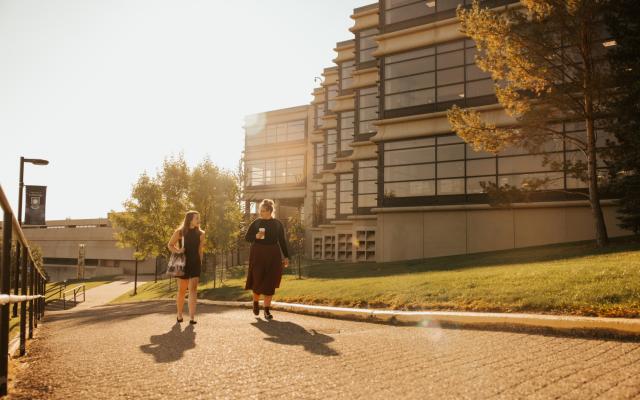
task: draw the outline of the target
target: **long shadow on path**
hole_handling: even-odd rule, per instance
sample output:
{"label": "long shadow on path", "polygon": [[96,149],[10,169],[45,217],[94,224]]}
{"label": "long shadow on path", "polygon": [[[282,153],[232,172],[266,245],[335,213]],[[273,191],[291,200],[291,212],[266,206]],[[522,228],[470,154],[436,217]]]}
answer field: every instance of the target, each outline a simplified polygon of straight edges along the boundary
{"label": "long shadow on path", "polygon": [[196,335],[193,325],[189,325],[182,332],[180,323],[176,323],[169,332],[159,335],[154,335],[150,337],[150,343],[139,346],[142,352],[153,355],[156,363],[168,363],[177,361],[181,359],[186,351],[196,348],[195,339]]}
{"label": "long shadow on path", "polygon": [[332,336],[325,335],[316,331],[308,331],[301,326],[291,322],[271,321],[267,322],[260,319],[251,324],[269,336],[263,339],[282,345],[297,346],[302,346],[305,351],[318,355],[327,356],[339,356],[338,352],[327,345],[335,340]]}

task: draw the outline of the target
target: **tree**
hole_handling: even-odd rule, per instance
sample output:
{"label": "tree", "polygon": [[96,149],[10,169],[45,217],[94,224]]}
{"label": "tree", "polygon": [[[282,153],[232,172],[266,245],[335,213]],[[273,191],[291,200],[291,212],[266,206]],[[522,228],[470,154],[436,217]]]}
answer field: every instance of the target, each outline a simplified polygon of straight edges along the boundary
{"label": "tree", "polygon": [[298,273],[298,279],[302,278],[301,268],[305,245],[305,228],[298,213],[288,218],[288,239],[289,245],[295,257]]}
{"label": "tree", "polygon": [[[470,9],[458,8],[462,31],[476,42],[478,53],[475,60],[479,67],[492,75],[498,100],[507,114],[516,120],[513,126],[501,127],[483,117],[479,111],[454,107],[448,112],[448,118],[453,130],[475,149],[496,153],[509,146],[523,147],[531,151],[540,151],[546,143],[566,141],[584,153],[584,160],[564,162],[546,158],[545,163],[561,164],[561,168],[572,173],[587,183],[589,201],[593,218],[597,246],[604,246],[609,242],[600,200],[597,164],[596,130],[601,127],[601,119],[605,113],[604,101],[611,87],[603,43],[606,37],[603,30],[602,15],[606,7],[604,0],[521,0],[522,7],[494,9],[481,8],[476,1]],[[566,134],[557,126],[560,121],[585,121],[586,136]]]}
{"label": "tree", "polygon": [[613,79],[613,86],[616,90],[614,94],[608,97],[608,114],[615,115],[607,129],[615,135],[616,142],[612,147],[612,169],[616,192],[620,194],[619,224],[622,228],[630,230],[637,234],[640,232],[640,24],[640,9],[636,0],[613,0],[608,3],[604,16],[604,20],[616,44],[609,53],[609,63]]}
{"label": "tree", "polygon": [[125,210],[121,212],[111,212],[108,217],[115,229],[114,235],[117,241],[117,245],[122,248],[130,248],[134,249],[135,270],[134,295],[137,295],[138,261],[143,261],[158,251],[157,244],[161,241],[164,233],[162,227],[158,222],[157,217],[163,210],[162,192],[159,185],[144,172],[133,188],[131,198],[123,203]]}

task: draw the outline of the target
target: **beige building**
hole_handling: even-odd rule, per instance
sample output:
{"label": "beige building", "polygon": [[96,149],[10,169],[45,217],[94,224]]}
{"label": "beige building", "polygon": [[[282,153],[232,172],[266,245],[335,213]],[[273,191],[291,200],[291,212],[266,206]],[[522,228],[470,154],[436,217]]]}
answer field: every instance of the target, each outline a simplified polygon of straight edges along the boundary
{"label": "beige building", "polygon": [[[56,221],[47,221],[47,226],[24,226],[23,229],[28,240],[42,249],[45,269],[51,281],[77,278],[78,260],[81,246],[84,246],[85,270],[85,278],[114,275],[133,275],[135,271],[135,262],[133,256],[133,249],[117,247],[114,237],[114,231],[108,219],[82,219],[74,220],[69,219]],[[155,270],[155,258],[138,263],[138,274],[153,274]]]}
{"label": "beige building", "polygon": [[[456,6],[472,3],[467,0],[382,0],[378,3],[354,10],[351,39],[337,44],[334,65],[324,70],[322,85],[314,90],[312,104],[290,109],[273,111],[248,117],[246,123],[247,201],[254,204],[264,198],[275,198],[282,219],[299,209],[308,228],[308,256],[317,260],[357,261],[391,261],[480,252],[590,239],[594,237],[590,207],[585,199],[586,185],[565,172],[543,164],[544,154],[531,154],[519,148],[508,149],[497,155],[475,151],[452,132],[445,111],[454,105],[477,108],[498,125],[513,124],[497,102],[490,76],[475,65],[475,44],[461,33],[455,14]],[[548,179],[547,189],[533,194],[530,201],[505,208],[492,207],[482,187],[483,182],[520,187],[530,178]],[[549,142],[544,152],[553,160],[579,159],[583,156],[568,142]],[[610,236],[629,234],[617,227],[614,203],[609,199],[602,202]],[[559,123],[567,136],[581,137],[585,133],[581,122]],[[498,0],[491,3],[496,6],[518,6],[514,0]],[[600,131],[598,141],[603,147],[606,143],[607,135]]]}

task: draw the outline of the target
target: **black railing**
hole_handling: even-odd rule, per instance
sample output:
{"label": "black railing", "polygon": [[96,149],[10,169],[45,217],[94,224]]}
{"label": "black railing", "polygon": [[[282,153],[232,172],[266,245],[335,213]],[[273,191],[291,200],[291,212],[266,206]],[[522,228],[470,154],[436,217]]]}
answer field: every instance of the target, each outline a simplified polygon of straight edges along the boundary
{"label": "black railing", "polygon": [[[26,351],[26,344],[27,334],[29,339],[33,339],[33,330],[44,315],[45,304],[46,276],[41,268],[37,265],[25,236],[12,210],[3,190],[0,185],[0,206],[3,212],[2,243],[0,263],[0,397],[7,394],[10,312],[10,304],[16,304],[14,318],[19,318],[19,349],[20,355],[24,355]],[[10,289],[11,262],[15,262],[14,276],[15,292],[11,296]],[[12,248],[15,241],[16,252],[12,254]],[[17,313],[18,303],[21,311]],[[18,285],[21,289],[18,295]]]}

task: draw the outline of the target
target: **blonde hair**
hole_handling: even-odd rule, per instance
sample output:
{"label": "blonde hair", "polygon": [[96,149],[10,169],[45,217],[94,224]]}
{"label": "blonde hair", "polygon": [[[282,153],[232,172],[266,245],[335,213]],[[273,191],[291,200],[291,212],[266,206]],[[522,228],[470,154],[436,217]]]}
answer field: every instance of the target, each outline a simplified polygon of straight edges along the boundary
{"label": "blonde hair", "polygon": [[260,209],[264,207],[264,208],[268,210],[273,214],[274,210],[274,201],[269,199],[264,199],[260,204]]}

